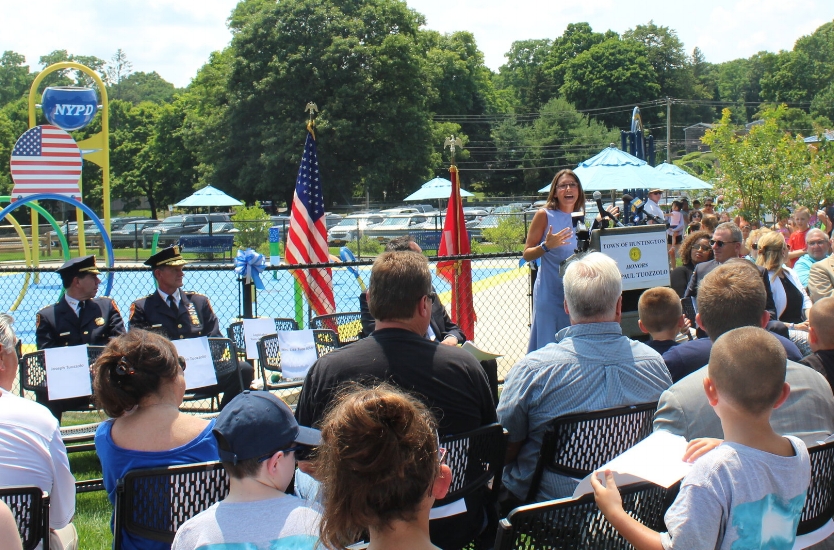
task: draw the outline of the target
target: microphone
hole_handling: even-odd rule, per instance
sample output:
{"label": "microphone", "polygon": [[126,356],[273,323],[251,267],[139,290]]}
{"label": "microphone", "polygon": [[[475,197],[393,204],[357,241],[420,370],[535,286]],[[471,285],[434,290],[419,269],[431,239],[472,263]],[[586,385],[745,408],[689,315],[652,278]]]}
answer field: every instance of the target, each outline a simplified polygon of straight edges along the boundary
{"label": "microphone", "polygon": [[626,193],[622,195],[623,207],[623,211],[625,218],[626,223],[630,225],[633,223],[631,219],[631,204],[633,200],[632,195]]}
{"label": "microphone", "polygon": [[593,198],[598,206],[598,210],[600,214],[601,218],[607,217],[613,221],[619,226],[621,227],[623,226],[615,216],[603,208],[602,199],[601,201],[602,196],[600,191],[594,191]]}

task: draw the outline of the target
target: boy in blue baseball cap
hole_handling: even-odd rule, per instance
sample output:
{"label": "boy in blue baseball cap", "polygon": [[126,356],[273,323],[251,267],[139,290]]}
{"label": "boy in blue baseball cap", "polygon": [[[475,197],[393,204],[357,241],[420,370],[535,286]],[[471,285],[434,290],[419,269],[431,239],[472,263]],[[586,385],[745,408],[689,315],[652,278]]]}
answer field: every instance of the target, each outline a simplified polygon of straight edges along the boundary
{"label": "boy in blue baseball cap", "polygon": [[[218,416],[212,432],[217,439],[220,458],[230,479],[230,490],[227,497],[183,524],[178,531],[171,550],[190,550],[209,545],[229,543],[252,544],[266,548],[288,547],[313,550],[318,540],[320,513],[307,501],[285,493],[296,468],[296,453],[302,453],[318,445],[320,441],[320,431],[299,426],[289,406],[271,393],[264,391],[244,391],[230,402]],[[252,517],[258,517],[260,521],[252,522]]]}

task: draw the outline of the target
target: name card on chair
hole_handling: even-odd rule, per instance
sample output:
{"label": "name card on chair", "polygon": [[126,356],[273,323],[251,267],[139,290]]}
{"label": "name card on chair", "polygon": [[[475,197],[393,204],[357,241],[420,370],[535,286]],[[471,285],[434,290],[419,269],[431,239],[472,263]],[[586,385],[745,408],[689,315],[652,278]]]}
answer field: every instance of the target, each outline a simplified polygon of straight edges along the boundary
{"label": "name card on chair", "polygon": [[271,318],[258,318],[256,319],[243,319],[243,325],[246,355],[247,359],[259,359],[257,345],[258,341],[264,336],[275,334],[276,330],[275,321]]}
{"label": "name card on chair", "polygon": [[49,400],[55,400],[88,396],[92,395],[92,389],[87,349],[86,345],[55,348],[48,348],[44,350],[44,354]]}
{"label": "name card on chair", "polygon": [[176,349],[178,354],[184,358],[186,363],[185,375],[186,387],[187,390],[209,386],[217,384],[217,380],[210,348],[207,337],[201,337],[199,338],[185,339],[172,341]]}
{"label": "name card on chair", "polygon": [[304,378],[312,365],[317,359],[317,355],[313,331],[308,329],[295,331],[277,331],[281,360],[282,378]]}

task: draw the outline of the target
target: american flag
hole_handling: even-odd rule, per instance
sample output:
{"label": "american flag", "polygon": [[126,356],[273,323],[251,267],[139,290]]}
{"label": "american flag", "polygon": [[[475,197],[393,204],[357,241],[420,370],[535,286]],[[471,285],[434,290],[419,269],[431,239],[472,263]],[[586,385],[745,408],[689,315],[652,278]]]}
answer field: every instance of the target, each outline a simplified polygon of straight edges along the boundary
{"label": "american flag", "polygon": [[66,131],[51,125],[32,127],[19,137],[12,152],[10,167],[14,185],[11,195],[13,200],[32,194],[53,193],[81,200],[81,192],[78,184],[82,171],[82,158],[80,150],[75,141]]}
{"label": "american flag", "polygon": [[[292,207],[285,256],[289,265],[317,263],[327,263],[329,259],[325,221],[325,211],[318,165],[315,139],[309,126],[303,154],[298,173]],[[309,303],[318,316],[335,313],[335,302],[332,283],[332,274],[330,268],[293,270],[293,274],[303,289]]]}

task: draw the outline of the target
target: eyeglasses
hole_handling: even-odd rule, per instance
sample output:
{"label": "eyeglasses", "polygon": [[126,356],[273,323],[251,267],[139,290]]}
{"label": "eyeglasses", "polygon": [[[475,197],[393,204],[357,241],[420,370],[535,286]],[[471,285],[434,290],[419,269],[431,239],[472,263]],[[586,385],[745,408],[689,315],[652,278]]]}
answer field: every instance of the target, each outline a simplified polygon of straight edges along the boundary
{"label": "eyeglasses", "polygon": [[186,370],[186,363],[185,359],[181,356],[177,356],[177,361],[183,372]]}
{"label": "eyeglasses", "polygon": [[712,249],[707,245],[701,244],[695,244],[697,245],[693,245],[692,250],[699,251],[708,251]]}
{"label": "eyeglasses", "polygon": [[722,248],[725,244],[736,243],[740,241],[719,241],[712,239],[709,242],[709,243],[711,247],[715,247]]}
{"label": "eyeglasses", "polygon": [[557,190],[578,189],[578,184],[575,182],[567,182],[569,183],[558,184],[556,187]]}
{"label": "eyeglasses", "polygon": [[433,292],[430,293],[426,295],[432,303],[436,302],[437,298],[437,294]]}

